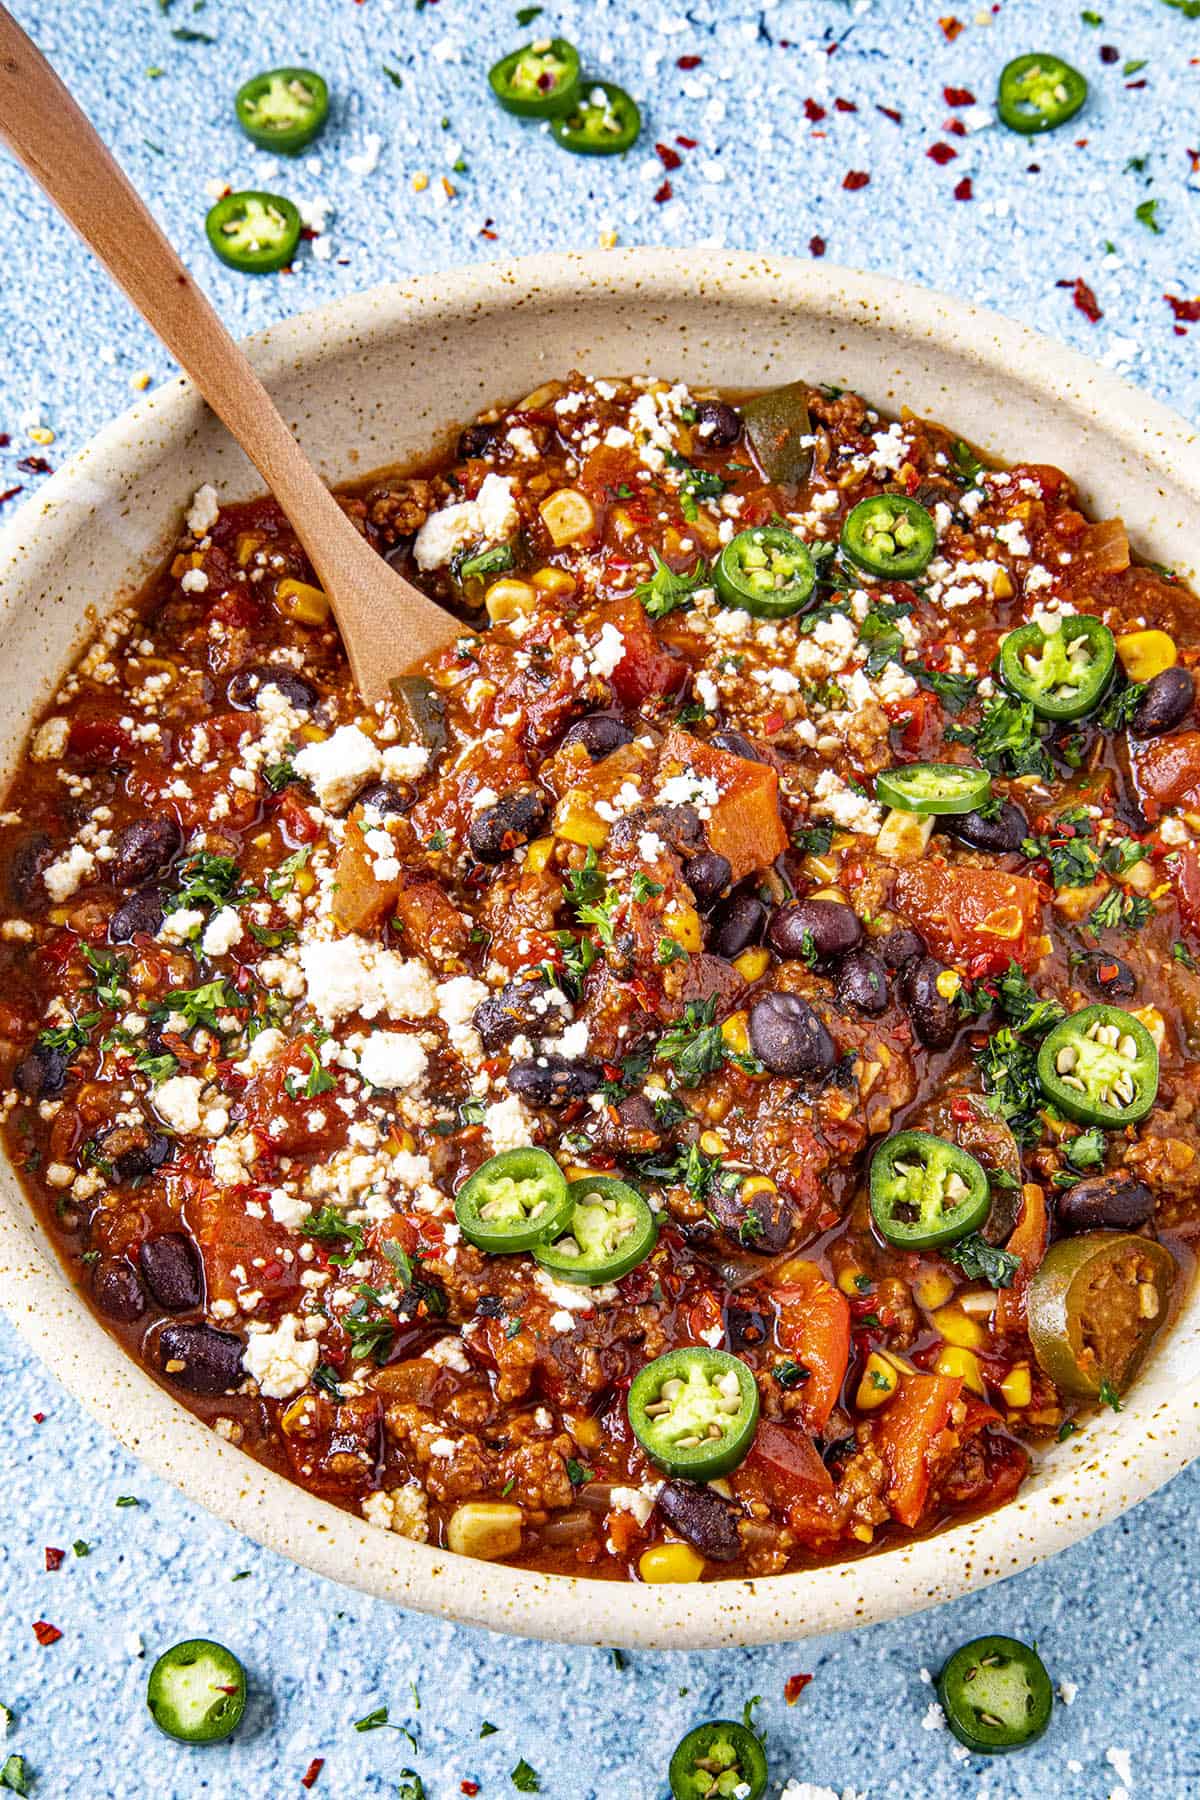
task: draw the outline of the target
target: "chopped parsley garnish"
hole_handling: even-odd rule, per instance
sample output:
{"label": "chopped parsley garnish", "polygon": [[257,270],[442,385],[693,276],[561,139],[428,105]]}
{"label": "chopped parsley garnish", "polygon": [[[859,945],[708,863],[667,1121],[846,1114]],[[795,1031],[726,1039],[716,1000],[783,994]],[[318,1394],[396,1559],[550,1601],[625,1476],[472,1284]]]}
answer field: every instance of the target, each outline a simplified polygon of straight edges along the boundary
{"label": "chopped parsley garnish", "polygon": [[29,1774],[23,1756],[14,1753],[7,1758],[0,1769],[0,1789],[5,1789],[22,1796],[28,1795],[30,1791],[28,1784]]}
{"label": "chopped parsley garnish", "polygon": [[687,960],[688,953],[678,941],[670,937],[661,937],[658,942],[656,950],[656,962],[661,966],[668,966],[680,960]]}
{"label": "chopped parsley garnish", "polygon": [[1197,970],[1197,964],[1194,956],[1185,942],[1177,939],[1171,944],[1171,953],[1173,960],[1179,963],[1186,968],[1193,971]]}
{"label": "chopped parsley garnish", "polygon": [[1008,1123],[1018,1143],[1028,1145],[1037,1141],[1040,1131],[1037,1121],[1042,1102],[1042,1095],[1036,1072],[1037,1048],[1012,1027],[1003,1027],[994,1033],[978,1056],[977,1061],[991,1109]]}
{"label": "chopped parsley garnish", "polygon": [[1155,235],[1162,235],[1163,228],[1157,217],[1157,211],[1159,203],[1158,198],[1150,198],[1140,203],[1135,209],[1134,215],[1138,222]]}
{"label": "chopped parsley garnish", "polygon": [[991,1245],[977,1232],[971,1232],[956,1242],[942,1247],[942,1254],[951,1261],[970,1279],[985,1279],[994,1289],[1010,1288],[1021,1265],[1019,1258],[1004,1250]]}
{"label": "chopped parsley garnish", "polygon": [[1096,932],[1105,929],[1119,929],[1129,932],[1139,929],[1153,913],[1153,905],[1147,896],[1130,893],[1114,885],[1103,897],[1087,918],[1086,926]]}
{"label": "chopped parsley garnish", "polygon": [[264,766],[261,771],[264,780],[274,793],[280,792],[289,785],[299,780],[291,759],[297,748],[294,744],[288,742],[284,747],[281,759],[277,762]]}
{"label": "chopped parsley garnish", "polygon": [[878,675],[889,662],[902,660],[905,643],[895,621],[911,613],[911,606],[902,602],[878,602],[870,608],[858,628],[860,642],[869,648],[864,670],[868,676]]}
{"label": "chopped parsley garnish", "polygon": [[349,1222],[328,1203],[316,1213],[311,1213],[301,1221],[300,1229],[305,1235],[325,1243],[344,1243],[347,1247],[339,1252],[331,1252],[328,1257],[329,1262],[340,1267],[349,1267],[364,1253],[364,1234],[361,1226]]}
{"label": "chopped parsley garnish", "polygon": [[335,1088],[336,1081],[323,1066],[314,1048],[307,1044],[303,1046],[311,1066],[306,1077],[291,1069],[285,1076],[283,1087],[291,1099],[315,1099],[321,1094]]}
{"label": "chopped parsley garnish", "polygon": [[1097,716],[1097,721],[1104,730],[1120,730],[1127,726],[1141,699],[1147,684],[1130,684],[1109,697]]}
{"label": "chopped parsley garnish", "polygon": [[523,1757],[511,1772],[510,1778],[514,1786],[518,1791],[526,1793],[537,1793],[541,1791],[540,1778],[535,1771]]}
{"label": "chopped parsley garnish", "polygon": [[978,685],[977,677],[930,669],[918,660],[903,663],[904,670],[915,678],[921,686],[932,692],[940,701],[947,712],[955,714],[962,710],[974,696]]}
{"label": "chopped parsley garnish", "polygon": [[714,471],[695,467],[677,452],[667,449],[663,455],[667,466],[679,473],[680,508],[684,519],[693,524],[698,517],[698,501],[721,498],[728,484]]}
{"label": "chopped parsley garnish", "polygon": [[982,765],[992,773],[1011,776],[1034,775],[1046,780],[1054,777],[1053,765],[1043,746],[1031,703],[1003,695],[998,695],[985,702],[978,723],[973,727],[951,724],[945,731],[946,741],[971,745]]}
{"label": "chopped parsley garnish", "polygon": [[793,1360],[787,1359],[773,1365],[771,1373],[778,1384],[786,1390],[792,1390],[804,1384],[810,1379],[811,1371]]}
{"label": "chopped parsley garnish", "polygon": [[39,1033],[35,1041],[35,1048],[62,1050],[72,1057],[87,1044],[90,1031],[99,1021],[100,1013],[91,1013],[78,1016],[66,1025],[47,1028]]}
{"label": "chopped parsley garnish", "polygon": [[802,854],[822,856],[831,849],[834,828],[832,823],[823,821],[798,828],[793,834],[793,845]]}
{"label": "chopped parsley garnish", "polygon": [[968,444],[964,440],[956,439],[951,448],[951,458],[956,474],[963,487],[970,487],[976,484],[985,467]]}
{"label": "chopped parsley garnish", "polygon": [[[486,1720],[482,1722],[479,1733],[479,1738],[483,1739],[498,1733],[499,1727],[489,1721]],[[535,11],[540,11],[540,9],[535,9]]]}
{"label": "chopped parsley garnish", "polygon": [[395,1337],[395,1329],[391,1322],[379,1316],[372,1317],[368,1312],[368,1304],[381,1305],[381,1296],[367,1284],[360,1284],[356,1290],[360,1297],[342,1317],[341,1324],[350,1341],[352,1358],[357,1361],[371,1358],[381,1366],[386,1360]]}
{"label": "chopped parsley garnish", "polygon": [[133,1066],[136,1071],[145,1075],[152,1085],[156,1086],[169,1079],[175,1074],[179,1066],[177,1057],[168,1052],[157,1054],[144,1050],[135,1057]]}
{"label": "chopped parsley garnish", "polygon": [[1084,808],[1074,808],[1066,811],[1055,820],[1052,829],[1043,835],[1026,838],[1021,845],[1022,853],[1031,859],[1042,858],[1048,862],[1052,882],[1056,889],[1088,885],[1095,878],[1100,866],[1100,855],[1092,840],[1092,821]]}
{"label": "chopped parsley garnish", "polygon": [[342,1399],[340,1377],[337,1371],[331,1364],[321,1362],[316,1369],[311,1379],[313,1385],[323,1390],[337,1400]]}
{"label": "chopped parsley garnish", "polygon": [[239,885],[239,868],[234,859],[200,851],[189,856],[179,868],[180,888],[164,901],[164,912],[170,913],[180,910],[207,907],[217,909],[253,898],[258,890],[248,884]]}
{"label": "chopped parsley garnish", "polygon": [[594,1478],[591,1470],[574,1458],[569,1458],[565,1465],[572,1486],[577,1487],[584,1486]]}
{"label": "chopped parsley garnish", "polygon": [[632,897],[636,903],[643,903],[662,894],[664,885],[653,880],[641,870],[636,870],[633,875],[631,885]]}
{"label": "chopped parsley garnish", "polygon": [[481,580],[513,568],[514,554],[511,543],[504,543],[473,555],[457,558],[452,565],[452,573],[461,585],[472,580]]}
{"label": "chopped parsley garnish", "polygon": [[238,997],[223,977],[190,989],[168,990],[164,997],[151,1008],[151,1018],[159,1026],[172,1015],[182,1015],[187,1030],[202,1026],[214,1032],[219,1031],[217,1011],[234,1009],[238,1004]]}
{"label": "chopped parsley garnish", "polygon": [[1066,1160],[1077,1170],[1095,1169],[1104,1166],[1107,1146],[1107,1135],[1101,1127],[1093,1126],[1081,1132],[1065,1146]]}
{"label": "chopped parsley garnish", "polygon": [[85,1540],[79,1539],[75,1539],[72,1546],[74,1555],[78,1558],[83,1558],[87,1556],[91,1553],[91,1544]]}
{"label": "chopped parsley garnish", "polygon": [[716,1000],[714,996],[706,1000],[687,1002],[682,1018],[669,1027],[658,1040],[655,1059],[671,1063],[677,1080],[684,1086],[693,1088],[706,1076],[721,1067],[727,1054],[727,1047],[720,1026],[714,1023]]}
{"label": "chopped parsley garnish", "polygon": [[690,608],[696,590],[708,584],[710,577],[708,566],[700,559],[690,574],[675,572],[652,550],[653,574],[649,580],[638,585],[634,591],[634,596],[640,603],[650,619],[662,618],[674,611]]}
{"label": "chopped parsley garnish", "polygon": [[1109,1406],[1117,1414],[1123,1410],[1123,1404],[1117,1389],[1106,1377],[1101,1381],[1097,1397],[1100,1404]]}
{"label": "chopped parsley garnish", "polygon": [[99,950],[85,944],[84,955],[95,976],[95,991],[97,1004],[114,1011],[124,1003],[120,985],[128,973],[128,960],[111,951]]}
{"label": "chopped parsley garnish", "polygon": [[265,877],[266,892],[272,900],[278,901],[292,891],[296,875],[305,867],[312,853],[312,846],[305,846],[295,852]]}

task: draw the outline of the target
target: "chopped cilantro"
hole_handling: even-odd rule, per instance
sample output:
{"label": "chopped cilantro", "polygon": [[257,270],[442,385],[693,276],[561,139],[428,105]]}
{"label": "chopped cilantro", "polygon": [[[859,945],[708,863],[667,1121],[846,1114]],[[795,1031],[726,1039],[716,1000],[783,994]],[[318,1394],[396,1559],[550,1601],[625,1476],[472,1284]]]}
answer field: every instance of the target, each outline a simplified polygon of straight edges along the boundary
{"label": "chopped cilantro", "polygon": [[296,876],[306,865],[312,853],[312,846],[305,846],[295,852],[265,877],[265,885],[267,893],[271,899],[278,901],[292,891]]}
{"label": "chopped cilantro", "polygon": [[1077,1434],[1079,1427],[1075,1421],[1069,1419],[1062,1422],[1057,1433],[1057,1441],[1063,1442],[1073,1435]]}
{"label": "chopped cilantro", "polygon": [[585,1485],[593,1479],[592,1471],[576,1459],[570,1457],[565,1464],[569,1479],[573,1487],[579,1487]]}
{"label": "chopped cilantro", "polygon": [[369,1316],[368,1304],[380,1305],[380,1295],[367,1284],[360,1284],[356,1290],[360,1297],[342,1317],[341,1323],[350,1341],[352,1358],[358,1362],[371,1357],[379,1366],[385,1362],[395,1338],[395,1328],[386,1318]]}
{"label": "chopped cilantro", "polygon": [[1086,926],[1096,932],[1106,929],[1119,929],[1129,932],[1139,929],[1153,913],[1153,905],[1147,896],[1129,893],[1114,885],[1103,897],[1087,918]]}
{"label": "chopped cilantro", "polygon": [[634,901],[638,903],[644,903],[664,892],[663,884],[653,880],[641,870],[636,870],[632,876],[631,890]]}
{"label": "chopped cilantro", "polygon": [[247,884],[239,885],[239,870],[235,859],[199,850],[186,858],[179,870],[180,888],[164,902],[164,912],[171,913],[178,910],[210,907],[216,909],[254,897],[257,890]]}
{"label": "chopped cilantro", "polygon": [[40,1032],[35,1041],[35,1047],[66,1051],[71,1058],[87,1044],[89,1031],[99,1022],[100,1013],[92,1013],[78,1016],[66,1025],[48,1028]]}
{"label": "chopped cilantro", "polygon": [[345,1243],[346,1249],[340,1252],[330,1252],[328,1262],[340,1267],[348,1267],[362,1255],[364,1248],[364,1236],[362,1227],[347,1220],[328,1203],[315,1213],[311,1212],[301,1221],[300,1229],[305,1235],[325,1243]]}
{"label": "chopped cilantro", "polygon": [[727,1047],[719,1025],[714,1023],[716,996],[704,1001],[691,1001],[686,1004],[682,1018],[669,1027],[658,1040],[656,1055],[658,1060],[670,1062],[681,1085],[694,1088],[706,1075],[720,1068],[725,1058]]}
{"label": "chopped cilantro", "polygon": [[299,779],[295,770],[291,759],[296,751],[296,745],[289,743],[284,746],[281,760],[262,767],[263,778],[272,791],[277,793]]}
{"label": "chopped cilantro", "polygon": [[114,1011],[124,1003],[120,987],[128,971],[128,960],[111,951],[99,950],[85,944],[84,955],[95,976],[95,989],[97,1004]]}
{"label": "chopped cilantro", "polygon": [[216,1016],[218,1011],[232,1009],[238,1004],[237,995],[222,977],[190,989],[167,990],[166,995],[151,1008],[151,1017],[159,1026],[172,1014],[182,1014],[188,1030],[201,1026],[215,1032],[219,1030]]}
{"label": "chopped cilantro", "polygon": [[1197,970],[1197,964],[1195,958],[1186,943],[1177,939],[1171,944],[1171,953],[1173,960],[1179,963],[1186,968],[1193,971]]}
{"label": "chopped cilantro", "polygon": [[518,1791],[526,1793],[537,1793],[541,1791],[540,1779],[534,1770],[523,1757],[511,1772],[510,1778],[514,1786]]}
{"label": "chopped cilantro", "polygon": [[315,1050],[311,1045],[305,1044],[303,1048],[310,1061],[310,1069],[305,1077],[296,1071],[290,1071],[285,1075],[284,1088],[291,1099],[315,1099],[321,1094],[335,1088],[336,1081],[323,1066]]}
{"label": "chopped cilantro", "polygon": [[700,559],[690,574],[675,572],[652,550],[653,574],[649,580],[640,584],[634,591],[634,597],[639,600],[649,618],[655,619],[665,617],[673,611],[690,608],[696,590],[708,583],[710,577],[707,565]]}
{"label": "chopped cilantro", "polygon": [[979,1233],[973,1232],[942,1248],[942,1254],[951,1261],[970,1279],[985,1279],[993,1288],[1002,1289],[1011,1286],[1020,1267],[1020,1259],[1007,1251],[988,1244]]}
{"label": "chopped cilantro", "polygon": [[1035,775],[1045,779],[1053,779],[1053,766],[1043,746],[1031,703],[1003,695],[997,695],[985,703],[976,727],[952,724],[944,731],[947,741],[972,745],[981,763],[992,773],[1012,776]]}
{"label": "chopped cilantro", "polygon": [[0,1768],[0,1789],[5,1789],[22,1796],[28,1795],[30,1790],[28,1785],[29,1773],[23,1755],[11,1754]]}
{"label": "chopped cilantro", "polygon": [[75,1539],[72,1546],[74,1554],[77,1558],[84,1558],[90,1554],[92,1546],[88,1541],[80,1539]]}
{"label": "chopped cilantro", "polygon": [[786,1359],[772,1366],[771,1373],[778,1384],[786,1390],[790,1390],[802,1385],[810,1379],[811,1371],[791,1359]]}
{"label": "chopped cilantro", "polygon": [[1159,203],[1158,198],[1150,198],[1139,204],[1135,209],[1134,215],[1138,222],[1155,235],[1161,235],[1163,228],[1157,217],[1157,210]]}
{"label": "chopped cilantro", "polygon": [[688,953],[678,941],[670,937],[661,937],[658,942],[656,950],[656,961],[659,966],[667,966],[681,960],[687,960]]}
{"label": "chopped cilantro", "polygon": [[483,1739],[498,1733],[499,1727],[489,1721],[486,1720],[482,1722],[478,1738]]}
{"label": "chopped cilantro", "polygon": [[139,1507],[140,1503],[139,1499],[134,1496],[118,1496],[114,1504],[119,1508]]}
{"label": "chopped cilantro", "polygon": [[1098,1402],[1111,1408],[1117,1414],[1123,1410],[1123,1404],[1116,1387],[1106,1378],[1101,1381],[1098,1393]]}
{"label": "chopped cilantro", "polygon": [[1108,1138],[1102,1128],[1094,1126],[1081,1132],[1066,1145],[1065,1153],[1068,1162],[1077,1170],[1095,1169],[1104,1166]]}
{"label": "chopped cilantro", "polygon": [[823,821],[797,828],[793,834],[793,845],[802,854],[821,856],[827,854],[831,847],[834,827],[831,822]]}
{"label": "chopped cilantro", "polygon": [[956,439],[951,446],[951,457],[956,474],[965,488],[976,484],[985,467],[967,442],[961,439]]}

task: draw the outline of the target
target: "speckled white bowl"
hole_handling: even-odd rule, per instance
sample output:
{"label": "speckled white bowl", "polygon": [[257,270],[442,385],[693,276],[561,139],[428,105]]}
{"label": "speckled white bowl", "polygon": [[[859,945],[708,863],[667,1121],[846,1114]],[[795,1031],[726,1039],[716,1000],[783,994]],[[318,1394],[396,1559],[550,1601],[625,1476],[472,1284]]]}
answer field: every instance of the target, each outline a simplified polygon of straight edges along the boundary
{"label": "speckled white bowl", "polygon": [[[880,277],[744,254],[635,250],[527,260],[427,276],[351,298],[264,332],[250,343],[252,359],[324,476],[333,483],[430,452],[452,425],[576,366],[595,373],[649,373],[743,388],[805,378],[857,388],[887,411],[907,407],[940,418],[997,455],[1062,465],[1098,514],[1121,513],[1138,552],[1194,578],[1200,487],[1198,435],[1183,420],[1080,357],[1012,322]],[[277,1477],[220,1440],[144,1374],[91,1317],[6,1166],[0,1173],[0,1302],[61,1382],[147,1463],[237,1529],[330,1577],[424,1610],[508,1632],[587,1643],[689,1648],[794,1639],[916,1611],[1007,1575],[1077,1540],[1169,1479],[1200,1450],[1200,1404],[1193,1376],[1200,1363],[1200,1301],[1196,1297],[1118,1415],[1107,1414],[1045,1454],[1014,1504],[925,1541],[810,1573],[671,1588],[548,1576],[462,1559],[373,1528]],[[0,657],[21,675],[0,693],[0,750],[7,768],[22,746],[34,702],[45,699],[96,617],[142,580],[163,555],[195,487],[211,479],[226,499],[257,493],[258,478],[186,382],[177,380],[141,402],[49,481],[0,535]]]}

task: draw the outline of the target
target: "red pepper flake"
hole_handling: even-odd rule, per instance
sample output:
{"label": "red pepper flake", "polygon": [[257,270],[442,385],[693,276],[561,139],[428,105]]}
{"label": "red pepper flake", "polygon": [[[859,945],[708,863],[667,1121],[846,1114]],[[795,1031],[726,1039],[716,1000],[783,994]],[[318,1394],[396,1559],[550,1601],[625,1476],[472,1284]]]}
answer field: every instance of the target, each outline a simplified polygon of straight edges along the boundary
{"label": "red pepper flake", "polygon": [[39,1411],[33,1415],[34,1422],[39,1424],[44,1422],[45,1417],[44,1413]]}
{"label": "red pepper flake", "polygon": [[794,1705],[803,1691],[815,1679],[811,1673],[799,1673],[786,1678],[784,1686],[784,1697],[788,1706]]}
{"label": "red pepper flake", "polygon": [[1110,981],[1115,979],[1120,973],[1119,965],[1115,963],[1101,963],[1097,969],[1097,978],[1102,981]]}
{"label": "red pepper flake", "polygon": [[953,189],[955,201],[969,201],[973,199],[973,192],[972,177],[964,176]]}
{"label": "red pepper flake", "polygon": [[653,196],[655,202],[661,204],[671,199],[673,194],[673,188],[668,178],[660,186]]}
{"label": "red pepper flake", "polygon": [[1080,278],[1076,278],[1073,285],[1073,302],[1076,308],[1093,323],[1098,322],[1103,316],[1094,292],[1089,285]]}
{"label": "red pepper flake", "polygon": [[815,235],[810,238],[809,244],[810,254],[814,257],[824,257],[826,250],[826,240],[819,235]]}
{"label": "red pepper flake", "polygon": [[1200,297],[1192,299],[1183,299],[1170,294],[1164,294],[1163,298],[1170,307],[1177,321],[1191,323],[1200,323]]}
{"label": "red pepper flake", "polygon": [[885,106],[876,102],[876,110],[893,122],[898,125],[902,124],[903,116],[900,110]]}
{"label": "red pepper flake", "polygon": [[[7,448],[11,443],[11,435],[7,432],[0,432],[0,448]],[[1189,154],[1195,154],[1190,151]]]}
{"label": "red pepper flake", "polygon": [[811,97],[807,97],[804,102],[804,110],[806,118],[811,122],[815,123],[821,121],[827,116],[826,109]]}
{"label": "red pepper flake", "polygon": [[856,113],[858,110],[857,104],[849,100],[842,97],[836,97],[834,103],[836,110],[843,113]]}
{"label": "red pepper flake", "polygon": [[1146,79],[1143,78],[1138,80],[1125,83],[1126,91],[1133,91],[1143,89],[1148,85]]}
{"label": "red pepper flake", "polygon": [[697,54],[689,54],[678,57],[676,66],[681,70],[690,71],[700,66],[703,60],[702,56]]}
{"label": "red pepper flake", "polygon": [[30,455],[19,460],[17,464],[17,470],[24,473],[39,474],[48,474],[53,472],[50,464],[45,458],[39,455]]}
{"label": "red pepper flake", "polygon": [[871,175],[866,171],[852,169],[846,172],[842,185],[845,190],[852,191],[860,190],[870,183]]}
{"label": "red pepper flake", "polygon": [[480,229],[480,235],[489,241],[498,241],[498,234],[486,226]]}
{"label": "red pepper flake", "polygon": [[674,141],[686,150],[691,150],[697,147],[698,141],[677,133]]}
{"label": "red pepper flake", "polygon": [[0,492],[0,504],[3,504],[23,491],[23,486],[19,484]]}
{"label": "red pepper flake", "polygon": [[39,1642],[42,1646],[48,1646],[59,1640],[63,1634],[57,1627],[43,1620],[34,1621],[32,1629]]}
{"label": "red pepper flake", "polygon": [[952,16],[940,17],[938,22],[947,42],[953,42],[964,29],[963,23],[956,17]]}
{"label": "red pepper flake", "polygon": [[301,1780],[301,1785],[306,1789],[312,1790],[323,1767],[325,1759],[319,1757],[313,1759]]}
{"label": "red pepper flake", "polygon": [[944,86],[943,95],[946,104],[952,107],[963,107],[973,105],[976,98],[970,89],[964,87]]}
{"label": "red pepper flake", "polygon": [[764,730],[769,735],[773,735],[783,728],[786,722],[785,716],[781,712],[773,711],[764,718]]}
{"label": "red pepper flake", "polygon": [[926,156],[940,166],[944,166],[957,158],[958,152],[951,146],[941,142],[936,142],[927,149]]}
{"label": "red pepper flake", "polygon": [[472,1779],[466,1778],[460,1784],[460,1791],[465,1795],[471,1797],[478,1795],[480,1791],[480,1784]]}
{"label": "red pepper flake", "polygon": [[61,1549],[47,1546],[45,1550],[45,1566],[47,1571],[54,1571],[60,1568],[65,1558],[65,1551]]}
{"label": "red pepper flake", "polygon": [[671,171],[678,169],[681,165],[682,159],[676,150],[669,146],[662,143],[655,143],[655,151],[666,170]]}
{"label": "red pepper flake", "polygon": [[967,133],[966,127],[960,119],[952,118],[945,123],[943,128],[946,133],[961,137],[965,137]]}

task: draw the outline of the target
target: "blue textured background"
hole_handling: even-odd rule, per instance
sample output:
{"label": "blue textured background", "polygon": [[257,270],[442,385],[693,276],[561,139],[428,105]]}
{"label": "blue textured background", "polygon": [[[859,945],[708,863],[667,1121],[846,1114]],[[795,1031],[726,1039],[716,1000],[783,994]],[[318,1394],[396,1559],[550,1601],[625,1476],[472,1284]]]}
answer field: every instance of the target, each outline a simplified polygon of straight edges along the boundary
{"label": "blue textured background", "polygon": [[[971,0],[789,0],[758,7],[735,0],[565,0],[543,16],[644,102],[647,133],[626,161],[574,160],[492,108],[483,77],[491,60],[527,36],[496,0],[18,0],[13,8],[57,63],[237,333],[397,274],[548,248],[592,247],[610,230],[623,242],[710,243],[806,255],[816,234],[833,260],[896,272],[1019,316],[1115,367],[1194,418],[1200,413],[1199,326],[1179,336],[1163,293],[1200,293],[1197,79],[1200,25],[1162,0],[1094,0],[1104,23],[1089,28],[1076,5],[1020,0],[978,10]],[[668,1749],[690,1724],[763,1694],[774,1773],[905,1800],[998,1800],[1059,1794],[1104,1800],[1119,1784],[1107,1749],[1131,1752],[1135,1792],[1171,1800],[1200,1793],[1196,1540],[1200,1519],[1200,1468],[1051,1565],[930,1615],[816,1645],[688,1656],[632,1654],[621,1669],[604,1653],[500,1640],[403,1613],[341,1590],[249,1546],[140,1469],[69,1401],[0,1324],[0,1418],[6,1447],[0,1582],[4,1649],[0,1698],[19,1715],[8,1748],[26,1756],[39,1799],[265,1800],[295,1793],[312,1757],[325,1757],[314,1800],[395,1794],[406,1763],[421,1771],[430,1800],[448,1800],[472,1777],[486,1798],[514,1794],[508,1771],[524,1755],[554,1800],[661,1800]],[[21,173],[3,164],[0,398],[0,489],[39,480],[15,465],[32,451],[56,464],[172,365]],[[960,1641],[986,1630],[1037,1640],[1055,1676],[1079,1685],[1040,1746],[1001,1765],[955,1762],[947,1734],[921,1728],[931,1693],[918,1676]],[[149,1658],[181,1634],[224,1639],[246,1659],[254,1692],[244,1727],[228,1746],[192,1753],[156,1735],[141,1701]],[[215,179],[330,200],[328,261],[303,252],[293,273],[255,282],[218,267],[204,247],[205,182]],[[946,83],[988,100],[1005,59],[1042,46],[1058,49],[1088,73],[1093,99],[1072,128],[1033,145],[994,128],[946,135]],[[257,68],[293,59],[322,69],[336,98],[331,127],[315,152],[272,175],[230,122],[232,87]],[[353,1731],[353,1720],[385,1703],[419,1738]],[[652,145],[694,138],[661,201],[663,172]],[[89,1539],[92,1554],[45,1573],[42,1547]],[[1091,324],[1057,283],[1083,277],[1104,315]],[[782,1682],[798,1670],[816,1677],[795,1708],[784,1707]],[[41,1649],[30,1627],[40,1617],[60,1627],[62,1641]],[[957,5],[965,29],[949,43],[937,15]],[[371,173],[349,166],[376,134],[381,148]],[[1144,200],[1157,198],[1157,236],[1134,217]],[[924,154],[938,140],[960,152],[945,168]],[[57,434],[48,450],[27,437],[38,418]],[[806,96],[828,110],[816,129],[803,115]],[[847,170],[870,171],[867,188],[843,190]],[[181,41],[178,28],[211,34],[215,43]],[[502,1728],[481,1743],[482,1717]],[[975,198],[952,197],[966,175]],[[903,111],[899,128],[876,105]]]}

